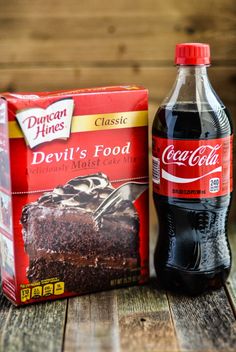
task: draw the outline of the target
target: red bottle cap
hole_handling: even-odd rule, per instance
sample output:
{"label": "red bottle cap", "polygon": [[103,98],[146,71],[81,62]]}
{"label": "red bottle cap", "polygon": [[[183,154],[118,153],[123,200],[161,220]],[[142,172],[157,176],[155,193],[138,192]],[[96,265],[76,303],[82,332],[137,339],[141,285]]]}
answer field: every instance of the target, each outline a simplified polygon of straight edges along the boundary
{"label": "red bottle cap", "polygon": [[210,64],[210,48],[208,44],[196,43],[181,43],[183,44],[178,44],[176,45],[175,54],[175,64],[178,65],[206,65]]}

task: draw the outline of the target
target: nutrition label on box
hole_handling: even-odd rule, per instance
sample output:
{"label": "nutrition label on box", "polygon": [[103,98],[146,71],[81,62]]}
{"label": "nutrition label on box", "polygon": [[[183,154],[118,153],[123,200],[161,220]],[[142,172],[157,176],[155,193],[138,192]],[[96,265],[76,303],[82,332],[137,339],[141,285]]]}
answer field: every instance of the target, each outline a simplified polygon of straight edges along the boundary
{"label": "nutrition label on box", "polygon": [[65,288],[64,282],[59,281],[59,282],[52,283],[48,283],[44,285],[40,284],[36,286],[32,287],[32,284],[22,285],[21,286],[21,287],[25,287],[21,289],[21,302],[25,302],[31,299],[38,299],[43,297],[47,297],[53,295],[61,295],[65,292],[64,288]]}

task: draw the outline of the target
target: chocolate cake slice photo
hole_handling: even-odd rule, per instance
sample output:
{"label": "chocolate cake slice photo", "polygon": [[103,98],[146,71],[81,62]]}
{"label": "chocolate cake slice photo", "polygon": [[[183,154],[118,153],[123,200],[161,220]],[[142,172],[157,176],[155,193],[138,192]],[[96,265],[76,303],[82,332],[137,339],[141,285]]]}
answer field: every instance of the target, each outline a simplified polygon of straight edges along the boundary
{"label": "chocolate cake slice photo", "polygon": [[45,193],[36,201],[28,204],[23,208],[21,222],[23,229],[24,248],[29,257],[29,264],[27,276],[30,283],[51,278],[57,278],[65,283],[65,291],[83,293],[107,289],[127,283],[138,282],[140,271],[139,215],[133,203],[144,190],[148,187],[147,183],[127,183],[115,189],[105,174],[97,173],[89,175],[77,177],[69,181],[64,185],[57,186],[53,191]]}

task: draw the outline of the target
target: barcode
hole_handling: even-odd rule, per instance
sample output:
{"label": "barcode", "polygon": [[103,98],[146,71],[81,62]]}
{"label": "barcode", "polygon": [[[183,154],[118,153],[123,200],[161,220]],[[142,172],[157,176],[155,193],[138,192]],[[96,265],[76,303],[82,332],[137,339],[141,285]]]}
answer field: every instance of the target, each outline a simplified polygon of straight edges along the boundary
{"label": "barcode", "polygon": [[160,184],[160,159],[155,157],[152,157],[152,163],[153,167],[152,172],[153,172],[152,177],[153,175],[153,182],[157,184]]}

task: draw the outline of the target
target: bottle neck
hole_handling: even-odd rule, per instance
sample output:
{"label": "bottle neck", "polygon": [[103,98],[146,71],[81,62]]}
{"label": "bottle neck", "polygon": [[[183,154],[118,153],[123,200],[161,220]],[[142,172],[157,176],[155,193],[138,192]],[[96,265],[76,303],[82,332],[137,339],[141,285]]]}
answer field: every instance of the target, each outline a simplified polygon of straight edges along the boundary
{"label": "bottle neck", "polygon": [[209,80],[207,72],[207,66],[203,65],[199,66],[186,66],[182,65],[178,67],[178,72],[176,80],[176,87],[179,95],[179,99],[183,101],[190,102],[196,102],[200,100],[205,100],[206,92],[212,90]]}
{"label": "bottle neck", "polygon": [[179,65],[178,68],[178,72],[176,80],[172,89],[168,97],[167,96],[162,105],[168,105],[170,109],[173,107],[177,108],[186,104],[191,105],[195,109],[217,109],[215,108],[223,105],[217,96],[211,85],[208,77],[207,70],[208,65],[191,66]]}
{"label": "bottle neck", "polygon": [[208,65],[191,66],[179,65],[178,68],[178,75],[183,77],[196,76],[207,76],[207,69]]}

